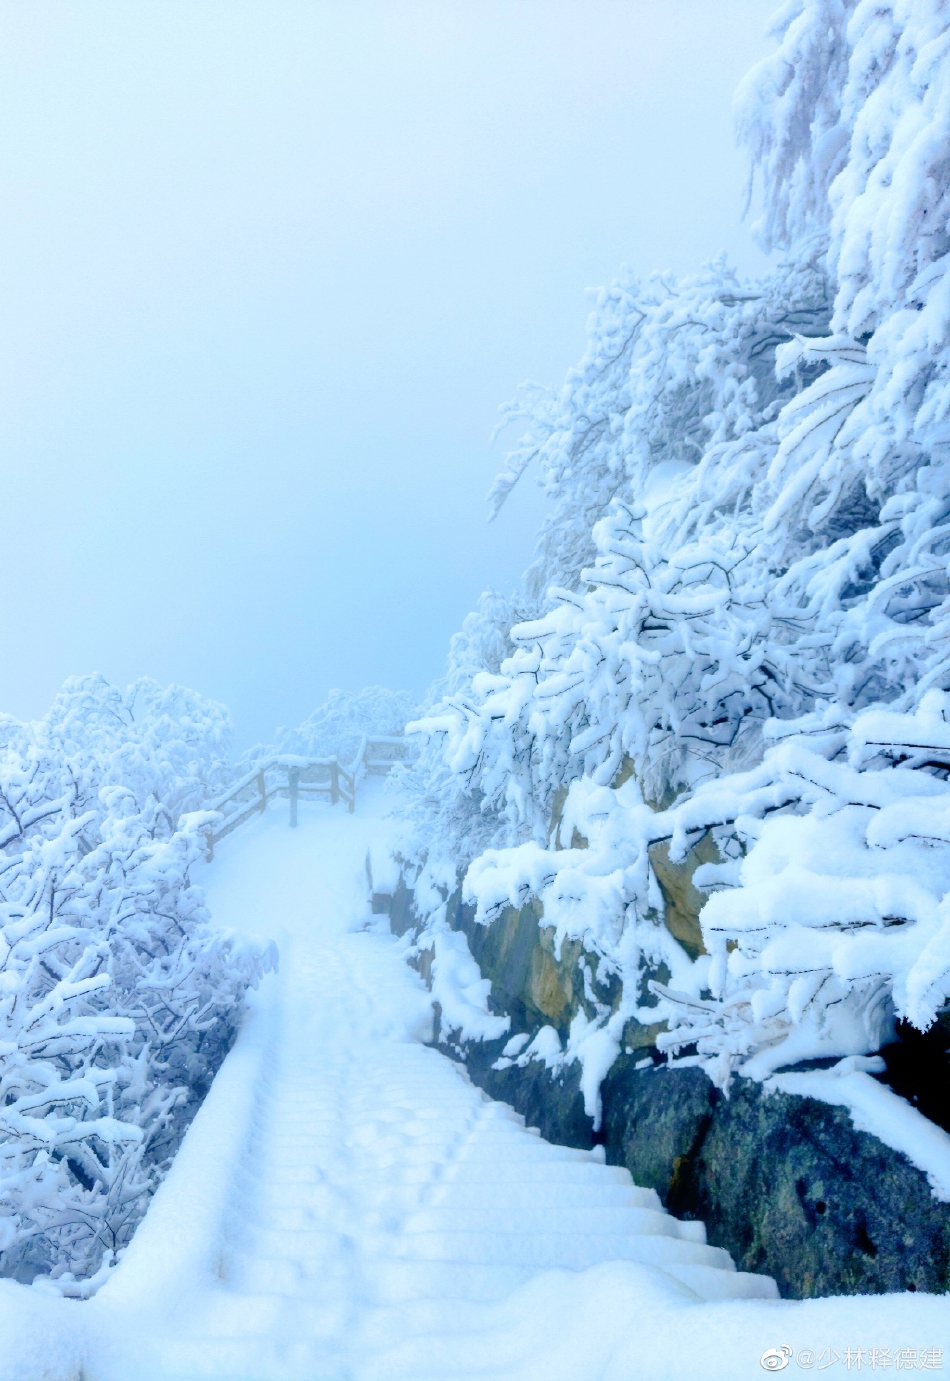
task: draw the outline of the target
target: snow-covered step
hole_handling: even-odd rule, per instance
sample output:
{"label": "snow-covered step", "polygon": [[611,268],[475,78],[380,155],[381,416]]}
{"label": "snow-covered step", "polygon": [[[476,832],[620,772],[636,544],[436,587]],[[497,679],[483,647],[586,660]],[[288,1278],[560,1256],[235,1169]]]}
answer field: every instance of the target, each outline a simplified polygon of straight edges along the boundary
{"label": "snow-covered step", "polygon": [[673,1263],[704,1265],[731,1272],[735,1270],[731,1257],[722,1249],[672,1236],[637,1234],[595,1234],[551,1231],[526,1233],[487,1231],[464,1232],[445,1231],[407,1234],[398,1243],[397,1255],[406,1258],[509,1265],[531,1265],[538,1269],[559,1269],[582,1270],[603,1261],[626,1260],[662,1266]]}
{"label": "snow-covered step", "polygon": [[[490,1165],[500,1165],[514,1161],[520,1164],[534,1164],[551,1163],[599,1166],[599,1162],[592,1160],[588,1152],[561,1147],[530,1137],[523,1132],[500,1138],[479,1138],[458,1144],[458,1160],[460,1164],[486,1163]],[[406,1142],[407,1149],[418,1143]]]}
{"label": "snow-covered step", "polygon": [[659,1209],[624,1206],[576,1206],[570,1201],[553,1208],[548,1203],[520,1204],[501,1208],[493,1205],[461,1208],[442,1206],[415,1214],[405,1220],[402,1230],[407,1234],[437,1231],[468,1231],[522,1234],[549,1230],[555,1225],[558,1232],[607,1235],[663,1235],[684,1238],[691,1241],[705,1242],[705,1225],[698,1222],[684,1222]]}
{"label": "snow-covered step", "polygon": [[729,1271],[699,1263],[670,1263],[663,1268],[667,1273],[688,1286],[702,1299],[708,1301],[742,1299],[777,1300],[779,1296],[777,1285],[771,1277],[747,1272]]}
{"label": "snow-covered step", "polygon": [[261,1231],[296,1233],[309,1230],[331,1219],[339,1207],[338,1203],[317,1205],[291,1198],[282,1202],[255,1205],[243,1217],[249,1236]]}
{"label": "snow-covered step", "polygon": [[428,1261],[382,1260],[367,1265],[365,1279],[375,1302],[382,1305],[424,1298],[480,1302],[502,1299],[537,1275],[537,1268],[526,1265],[509,1264],[505,1265],[447,1261]]}
{"label": "snow-covered step", "polygon": [[[533,1187],[524,1183],[500,1183],[487,1180],[481,1183],[466,1183],[463,1187],[447,1180],[438,1191],[438,1203],[447,1209],[513,1211],[528,1204],[544,1207],[550,1203],[550,1189],[541,1182]],[[570,1184],[570,1206],[579,1210],[619,1207],[661,1208],[659,1198],[654,1190],[629,1184],[598,1181]]]}
{"label": "snow-covered step", "polygon": [[[420,1357],[426,1377],[441,1381],[438,1361],[460,1316],[501,1307],[520,1288],[612,1265],[636,1273],[682,1301],[775,1298],[773,1281],[737,1271],[727,1253],[706,1243],[703,1223],[678,1221],[664,1210],[654,1190],[635,1186],[626,1168],[603,1164],[602,1154],[550,1144],[510,1108],[493,1102],[471,1084],[462,1068],[410,1037],[428,1000],[392,940],[353,932],[354,893],[340,899],[337,877],[347,853],[342,845],[321,891],[319,851],[310,858],[313,876],[304,907],[282,914],[281,971],[251,1116],[231,1133],[239,1140],[223,1213],[205,1274],[216,1286],[202,1297],[185,1298],[164,1342],[162,1381],[305,1381],[344,1376],[366,1381],[393,1376],[415,1381]],[[353,876],[361,871],[366,842],[353,850]],[[410,1320],[416,1347],[399,1351]],[[270,880],[275,892],[285,884],[286,868]],[[226,843],[214,867],[225,866]]]}
{"label": "snow-covered step", "polygon": [[298,1261],[302,1261],[333,1256],[339,1253],[341,1248],[340,1233],[321,1226],[302,1226],[292,1229],[258,1228],[249,1234],[241,1249],[244,1255],[252,1254],[264,1258],[278,1258],[285,1257]]}
{"label": "snow-covered step", "polygon": [[467,1186],[488,1183],[502,1184],[553,1185],[613,1184],[632,1187],[632,1179],[625,1167],[603,1166],[593,1162],[564,1161],[558,1158],[538,1160],[526,1155],[523,1159],[515,1156],[497,1161],[465,1160],[449,1168],[446,1179],[454,1184]]}

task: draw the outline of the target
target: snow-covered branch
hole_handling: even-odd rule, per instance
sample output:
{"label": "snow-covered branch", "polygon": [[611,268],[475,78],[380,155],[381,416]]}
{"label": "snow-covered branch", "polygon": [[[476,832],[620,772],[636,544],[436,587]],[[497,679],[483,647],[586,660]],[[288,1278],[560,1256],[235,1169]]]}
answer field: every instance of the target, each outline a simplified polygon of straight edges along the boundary
{"label": "snow-covered branch", "polygon": [[227,712],[188,691],[141,682],[123,694],[97,677],[68,682],[45,720],[33,725],[5,719],[0,727],[0,1193],[0,1269],[22,1280],[41,1276],[67,1293],[85,1294],[125,1246],[233,1035],[243,993],[273,961],[273,955],[212,927],[200,890],[191,885],[189,869],[203,853],[207,816],[200,804],[227,780]]}

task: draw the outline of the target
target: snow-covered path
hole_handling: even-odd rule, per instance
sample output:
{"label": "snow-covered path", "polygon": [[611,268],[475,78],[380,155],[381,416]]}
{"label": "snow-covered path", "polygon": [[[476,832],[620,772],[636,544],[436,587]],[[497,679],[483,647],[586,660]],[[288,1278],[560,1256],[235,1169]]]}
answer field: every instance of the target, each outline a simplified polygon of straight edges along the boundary
{"label": "snow-covered path", "polygon": [[[257,994],[252,1015],[189,1132],[177,1159],[114,1277],[91,1302],[32,1300],[45,1335],[68,1334],[62,1366],[35,1372],[56,1381],[74,1377],[77,1358],[88,1381],[317,1381],[324,1379],[450,1381],[453,1377],[556,1381],[761,1375],[758,1358],[768,1346],[847,1342],[841,1331],[890,1346],[907,1307],[914,1309],[914,1341],[940,1345],[948,1323],[945,1303],[910,1296],[889,1312],[876,1300],[777,1303],[771,1281],[737,1273],[725,1252],[705,1245],[700,1224],[680,1224],[664,1212],[652,1191],[634,1188],[627,1173],[587,1153],[550,1145],[470,1084],[462,1069],[422,1043],[431,1026],[431,1000],[386,926],[367,916],[363,862],[367,846],[383,848],[388,827],[366,792],[357,815],[312,805],[292,832],[278,810],[229,839],[203,879],[218,922],[277,939],[281,972]],[[25,1317],[3,1309],[32,1294],[13,1286],[0,1297],[0,1320]],[[2,1363],[0,1375],[22,1381],[34,1372]],[[703,1369],[693,1370],[701,1340]]]}
{"label": "snow-covered path", "polygon": [[[206,877],[214,913],[221,922],[259,931],[276,928],[281,970],[258,1015],[266,1029],[247,1125],[213,1243],[215,1284],[176,1310],[172,1335],[158,1340],[163,1376],[264,1378],[418,1374],[431,1360],[460,1304],[503,1299],[546,1268],[584,1269],[605,1261],[641,1262],[663,1267],[665,1288],[685,1299],[774,1295],[770,1280],[736,1274],[727,1253],[704,1245],[701,1224],[680,1224],[663,1211],[653,1191],[634,1188],[627,1173],[583,1152],[549,1145],[525,1129],[521,1118],[472,1087],[460,1067],[419,1042],[431,1025],[430,999],[381,922],[373,926],[366,914],[363,862],[368,843],[378,847],[385,826],[364,803],[357,817],[315,806],[293,833],[279,811],[230,840]],[[163,1215],[158,1201],[134,1254],[144,1252]]]}

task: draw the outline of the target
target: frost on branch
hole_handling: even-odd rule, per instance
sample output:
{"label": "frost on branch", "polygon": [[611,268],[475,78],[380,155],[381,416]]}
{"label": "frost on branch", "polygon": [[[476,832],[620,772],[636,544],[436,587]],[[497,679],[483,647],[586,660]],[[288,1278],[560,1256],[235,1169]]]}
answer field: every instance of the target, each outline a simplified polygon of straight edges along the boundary
{"label": "frost on branch", "polygon": [[50,1288],[83,1296],[100,1283],[129,1239],[232,1038],[242,995],[274,958],[212,927],[200,890],[190,885],[189,868],[203,853],[203,801],[227,780],[228,719],[224,709],[187,691],[140,682],[123,695],[98,677],[68,682],[47,717],[37,724],[0,722],[0,1272],[23,1281],[42,1277]]}

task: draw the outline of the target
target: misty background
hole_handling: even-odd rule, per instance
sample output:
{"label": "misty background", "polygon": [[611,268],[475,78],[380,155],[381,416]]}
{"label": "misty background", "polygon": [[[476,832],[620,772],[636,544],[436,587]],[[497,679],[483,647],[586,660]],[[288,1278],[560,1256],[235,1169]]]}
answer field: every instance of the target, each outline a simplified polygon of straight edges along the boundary
{"label": "misty background", "polygon": [[490,526],[484,497],[505,448],[488,442],[499,408],[527,378],[557,385],[582,351],[589,289],[621,269],[690,271],[722,250],[752,272],[764,263],[738,219],[745,164],[733,145],[731,95],[738,80],[767,47],[768,0],[337,0],[333,3],[150,0],[14,3],[0,2],[0,452],[6,597],[0,605],[0,710],[39,717],[67,674],[100,671],[119,685],[144,675],[189,685],[230,705],[241,746],[305,717],[332,688],[378,683],[420,691],[441,672],[448,640],[486,585],[507,589],[529,560],[544,498],[524,483]]}

